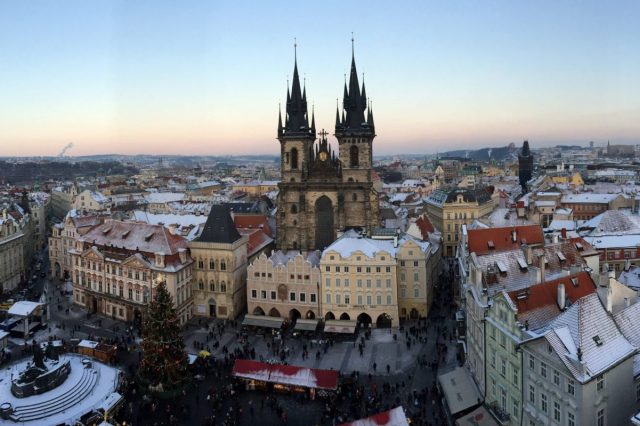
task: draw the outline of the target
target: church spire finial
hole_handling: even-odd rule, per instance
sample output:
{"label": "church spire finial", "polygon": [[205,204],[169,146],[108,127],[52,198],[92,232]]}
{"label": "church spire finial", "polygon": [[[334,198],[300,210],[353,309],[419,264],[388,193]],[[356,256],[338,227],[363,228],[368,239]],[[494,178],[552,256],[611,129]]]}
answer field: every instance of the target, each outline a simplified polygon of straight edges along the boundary
{"label": "church spire finial", "polygon": [[351,36],[352,50],[352,57],[354,57],[354,34],[355,33],[351,32]]}
{"label": "church spire finial", "polygon": [[294,62],[297,63],[297,40],[294,36]]}

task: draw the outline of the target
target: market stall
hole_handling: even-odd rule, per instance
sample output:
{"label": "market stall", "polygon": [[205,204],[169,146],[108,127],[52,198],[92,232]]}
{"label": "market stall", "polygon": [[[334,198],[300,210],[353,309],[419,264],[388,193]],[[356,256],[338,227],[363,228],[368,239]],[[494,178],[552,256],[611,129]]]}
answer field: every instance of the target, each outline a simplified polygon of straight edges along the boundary
{"label": "market stall", "polygon": [[325,333],[348,334],[354,334],[356,330],[357,326],[357,320],[325,320],[324,331]]}
{"label": "market stall", "polygon": [[311,398],[315,398],[317,391],[336,391],[338,384],[338,372],[331,370],[323,370],[297,366],[264,363],[251,360],[244,360],[240,359],[235,361],[232,372],[233,376],[245,380],[249,389],[274,390],[272,391],[287,393],[291,392],[302,393],[308,393]]}
{"label": "market stall", "polygon": [[274,317],[259,315],[254,315],[246,314],[242,324],[244,328],[245,327],[260,327],[265,328],[278,329],[282,328],[283,323],[285,319],[278,317]]}
{"label": "market stall", "polygon": [[339,426],[409,426],[409,422],[405,414],[402,406],[399,406],[390,410],[373,415],[365,418],[342,424]]}
{"label": "market stall", "polygon": [[115,356],[116,352],[116,346],[88,340],[83,340],[78,343],[78,353],[95,358],[103,362],[107,363]]}
{"label": "market stall", "polygon": [[311,334],[317,330],[319,323],[319,319],[298,319],[294,327],[294,331],[307,333]]}

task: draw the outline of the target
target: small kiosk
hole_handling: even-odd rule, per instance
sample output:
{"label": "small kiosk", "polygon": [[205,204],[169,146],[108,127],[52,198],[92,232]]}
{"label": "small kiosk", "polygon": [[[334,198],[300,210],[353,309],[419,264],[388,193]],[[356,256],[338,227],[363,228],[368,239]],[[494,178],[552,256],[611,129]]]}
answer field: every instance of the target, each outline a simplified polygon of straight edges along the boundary
{"label": "small kiosk", "polygon": [[107,363],[115,357],[116,351],[116,346],[89,340],[83,340],[78,343],[78,353],[95,358],[102,362]]}
{"label": "small kiosk", "polygon": [[5,321],[6,325],[5,331],[9,331],[12,335],[26,339],[39,328],[46,326],[46,309],[44,304],[28,301],[18,301],[11,306],[8,311],[9,319]]}

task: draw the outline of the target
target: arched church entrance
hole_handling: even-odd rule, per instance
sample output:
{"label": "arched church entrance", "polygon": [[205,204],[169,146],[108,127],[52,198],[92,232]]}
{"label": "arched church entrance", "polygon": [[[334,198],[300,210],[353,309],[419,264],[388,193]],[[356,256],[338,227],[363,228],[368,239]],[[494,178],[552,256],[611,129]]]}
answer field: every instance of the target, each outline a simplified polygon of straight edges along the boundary
{"label": "arched church entrance", "polygon": [[316,201],[315,206],[316,221],[315,244],[316,248],[323,249],[330,245],[334,240],[334,225],[333,208],[331,200],[326,196],[322,196]]}

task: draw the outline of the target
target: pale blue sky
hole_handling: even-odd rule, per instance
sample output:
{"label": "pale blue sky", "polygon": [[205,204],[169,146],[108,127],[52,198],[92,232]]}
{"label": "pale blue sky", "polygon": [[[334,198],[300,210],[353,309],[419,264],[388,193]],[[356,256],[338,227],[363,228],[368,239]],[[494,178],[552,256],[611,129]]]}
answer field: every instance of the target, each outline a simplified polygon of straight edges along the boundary
{"label": "pale blue sky", "polygon": [[333,129],[336,98],[342,94],[343,76],[350,64],[350,36],[354,31],[358,71],[365,74],[367,93],[373,101],[378,137],[374,147],[376,154],[434,152],[450,148],[501,145],[529,138],[533,147],[560,143],[615,142],[640,143],[640,2],[582,1],[480,1],[422,2],[342,1],[254,2],[58,0],[54,1],[0,0],[0,155],[56,154],[69,140],[76,145],[71,154],[107,153],[216,154],[279,152],[276,133],[278,103],[286,97],[286,80],[293,68],[293,38],[297,37],[299,70],[307,79],[308,100],[315,103],[317,128]]}

